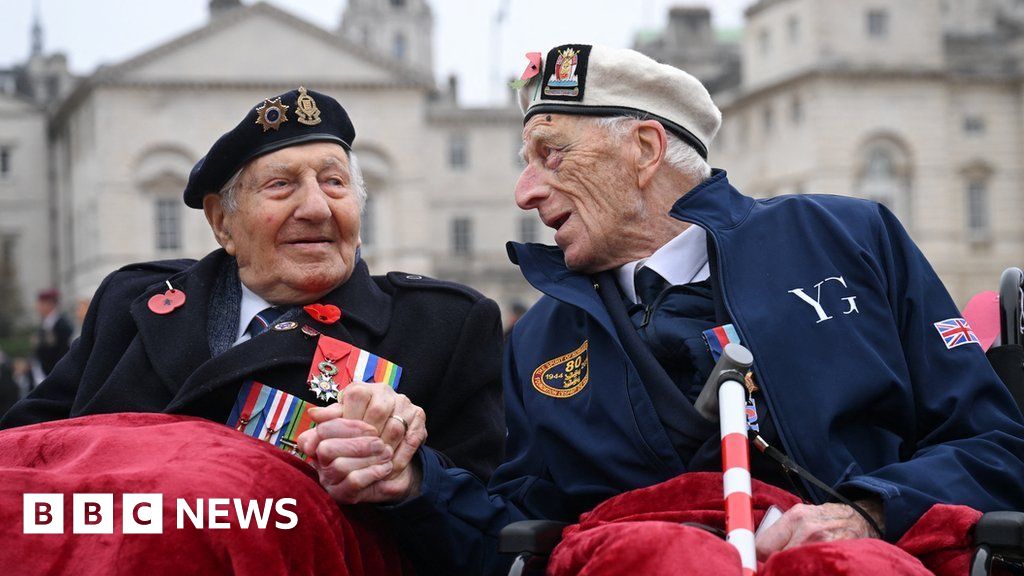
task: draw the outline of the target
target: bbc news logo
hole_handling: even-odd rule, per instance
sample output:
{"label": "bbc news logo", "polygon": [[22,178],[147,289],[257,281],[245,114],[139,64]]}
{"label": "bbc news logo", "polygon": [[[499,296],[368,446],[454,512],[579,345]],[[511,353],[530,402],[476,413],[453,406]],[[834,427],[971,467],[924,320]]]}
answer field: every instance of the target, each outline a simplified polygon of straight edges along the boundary
{"label": "bbc news logo", "polygon": [[[296,502],[293,498],[253,500],[234,498],[198,498],[193,503],[179,497],[176,501],[176,528],[180,530],[188,526],[200,529],[227,529],[235,527],[265,529],[269,526],[284,530],[294,529],[299,521],[294,509]],[[124,534],[159,534],[164,532],[163,495],[158,493],[124,493],[122,497],[122,508],[120,531]],[[23,498],[23,534],[61,534],[65,533],[64,493],[24,493]],[[112,534],[114,530],[114,495],[107,493],[76,494],[72,494],[72,515],[71,532],[77,534]]]}

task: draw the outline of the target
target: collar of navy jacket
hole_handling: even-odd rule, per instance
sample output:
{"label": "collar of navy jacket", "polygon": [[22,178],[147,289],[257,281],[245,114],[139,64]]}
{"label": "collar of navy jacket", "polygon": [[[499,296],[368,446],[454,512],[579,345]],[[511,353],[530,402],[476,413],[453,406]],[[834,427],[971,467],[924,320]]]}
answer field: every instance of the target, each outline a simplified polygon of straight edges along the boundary
{"label": "collar of navy jacket", "polygon": [[[154,314],[148,307],[149,298],[166,290],[166,284],[158,283],[151,286],[131,304],[131,311],[147,354],[155,370],[175,397],[166,409],[173,412],[218,388],[239,380],[268,367],[292,363],[308,366],[315,350],[316,340],[308,338],[299,330],[269,331],[260,337],[242,343],[212,358],[207,339],[207,326],[211,296],[217,273],[229,256],[220,248],[188,268],[168,278],[172,286],[185,292],[187,300],[183,307],[167,315]],[[391,321],[391,297],[380,289],[372,279],[365,263],[359,260],[349,280],[317,301],[323,304],[333,304],[342,310],[342,320],[327,327],[307,318],[297,318],[299,324],[308,323],[324,334],[348,342],[354,341],[348,326],[355,324],[377,337],[386,333]]]}

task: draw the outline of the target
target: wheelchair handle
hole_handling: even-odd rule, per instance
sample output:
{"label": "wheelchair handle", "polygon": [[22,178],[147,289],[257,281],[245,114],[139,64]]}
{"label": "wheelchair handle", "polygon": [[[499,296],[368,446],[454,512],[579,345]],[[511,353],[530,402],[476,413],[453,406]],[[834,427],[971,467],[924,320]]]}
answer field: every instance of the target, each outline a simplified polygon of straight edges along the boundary
{"label": "wheelchair handle", "polygon": [[1007,269],[1001,274],[999,295],[1000,309],[1000,335],[1002,344],[1010,344],[1021,345],[1023,340],[1022,333],[1024,329],[1024,319],[1022,319],[1024,303],[1022,296],[1022,290],[1024,290],[1024,272],[1019,268],[1012,267]]}

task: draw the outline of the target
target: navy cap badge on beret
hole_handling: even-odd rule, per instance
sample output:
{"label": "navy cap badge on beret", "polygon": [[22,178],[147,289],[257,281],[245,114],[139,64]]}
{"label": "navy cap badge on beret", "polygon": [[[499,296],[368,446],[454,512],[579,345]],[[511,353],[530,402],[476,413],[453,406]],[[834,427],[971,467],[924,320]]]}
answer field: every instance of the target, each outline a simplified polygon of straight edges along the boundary
{"label": "navy cap badge on beret", "polygon": [[548,58],[543,87],[544,96],[549,100],[558,100],[581,101],[583,97],[586,75],[587,62],[591,47],[584,45],[552,49]]}
{"label": "navy cap badge on beret", "polygon": [[238,125],[220,137],[192,169],[184,193],[185,204],[193,208],[202,208],[203,198],[208,194],[217,194],[233,175],[250,161],[262,155],[291,146],[315,142],[334,142],[350,150],[355,137],[355,131],[346,111],[334,98],[302,87],[265,100],[250,109]]}

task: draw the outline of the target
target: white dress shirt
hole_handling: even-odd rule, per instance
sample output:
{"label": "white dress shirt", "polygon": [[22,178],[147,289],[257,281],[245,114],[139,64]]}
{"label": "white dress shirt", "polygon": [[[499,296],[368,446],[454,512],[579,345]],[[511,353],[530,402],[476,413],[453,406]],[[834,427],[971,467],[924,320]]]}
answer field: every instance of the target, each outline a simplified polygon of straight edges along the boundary
{"label": "white dress shirt", "polygon": [[246,331],[250,323],[257,314],[272,305],[247,288],[244,283],[241,283],[242,296],[240,308],[239,323],[237,337],[233,345],[237,345],[250,339],[250,335]]}
{"label": "white dress shirt", "polygon": [[639,299],[635,291],[634,281],[636,272],[641,266],[653,269],[672,285],[682,285],[709,279],[710,273],[706,241],[706,230],[696,225],[692,225],[653,253],[650,257],[625,264],[616,271],[617,280],[622,290],[632,302],[638,303]]}

